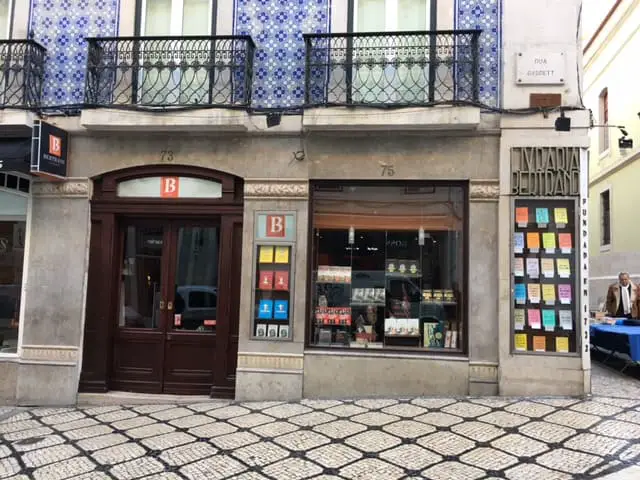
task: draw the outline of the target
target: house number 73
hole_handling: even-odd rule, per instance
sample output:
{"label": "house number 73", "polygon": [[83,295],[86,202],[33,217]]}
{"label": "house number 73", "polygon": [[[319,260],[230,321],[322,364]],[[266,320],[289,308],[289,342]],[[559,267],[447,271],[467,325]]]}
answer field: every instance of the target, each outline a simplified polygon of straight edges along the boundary
{"label": "house number 73", "polygon": [[160,155],[160,161],[162,162],[166,162],[170,163],[174,161],[174,154],[172,150],[161,150]]}

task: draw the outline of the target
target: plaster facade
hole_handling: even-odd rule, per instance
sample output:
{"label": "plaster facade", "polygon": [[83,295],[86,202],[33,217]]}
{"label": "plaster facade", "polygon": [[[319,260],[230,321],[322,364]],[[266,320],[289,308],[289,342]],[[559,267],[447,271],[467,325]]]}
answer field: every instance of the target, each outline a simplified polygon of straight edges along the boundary
{"label": "plaster facade", "polygon": [[[639,146],[640,132],[637,103],[631,100],[635,88],[633,70],[637,68],[635,60],[640,44],[640,34],[636,28],[640,19],[640,2],[624,0],[619,4],[597,34],[594,27],[585,41],[590,42],[584,56],[585,82],[584,102],[593,112],[594,123],[603,126],[603,92],[607,92],[608,125],[613,127],[597,126],[590,131],[591,140],[589,174],[591,224],[590,237],[591,279],[591,309],[598,310],[605,300],[608,286],[617,281],[618,272],[629,272],[634,282],[640,281],[640,257],[637,244],[640,227],[630,219],[636,215],[636,210],[630,198],[640,179],[640,150]],[[587,5],[592,24],[601,24],[613,6],[612,1],[607,7]],[[608,192],[610,200],[609,225],[609,237],[607,241],[604,235],[604,213],[601,196],[604,192]],[[623,135],[616,126],[622,126],[628,133],[628,138],[635,140],[632,149],[619,148],[618,141]]]}

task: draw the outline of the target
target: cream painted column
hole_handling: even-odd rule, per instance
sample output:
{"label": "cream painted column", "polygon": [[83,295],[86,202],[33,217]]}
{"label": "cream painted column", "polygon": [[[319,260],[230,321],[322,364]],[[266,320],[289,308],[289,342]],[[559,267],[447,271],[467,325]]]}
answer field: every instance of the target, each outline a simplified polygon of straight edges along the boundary
{"label": "cream painted column", "polygon": [[469,194],[469,232],[468,312],[469,318],[468,328],[469,350],[469,395],[498,395],[498,344],[499,340],[498,309],[498,215],[499,179],[487,179],[485,180],[471,180]]}
{"label": "cream painted column", "polygon": [[81,361],[81,351],[85,310],[90,220],[89,200],[91,187],[89,179],[70,179],[59,183],[32,182],[30,211],[27,230],[29,234],[25,251],[19,350],[19,368],[16,395],[18,405],[71,405],[76,403]]}
{"label": "cream painted column", "polygon": [[[257,400],[295,400],[303,397],[303,355],[306,331],[306,303],[308,248],[308,214],[309,184],[307,179],[278,180],[268,179],[246,179],[244,189],[244,219],[241,292],[240,302],[239,348],[236,387],[236,399],[244,401]],[[291,300],[292,314],[292,341],[251,340],[251,333],[253,309],[253,274],[255,259],[255,216],[257,212],[294,212],[296,216],[296,245],[294,256],[292,285],[294,289]]]}

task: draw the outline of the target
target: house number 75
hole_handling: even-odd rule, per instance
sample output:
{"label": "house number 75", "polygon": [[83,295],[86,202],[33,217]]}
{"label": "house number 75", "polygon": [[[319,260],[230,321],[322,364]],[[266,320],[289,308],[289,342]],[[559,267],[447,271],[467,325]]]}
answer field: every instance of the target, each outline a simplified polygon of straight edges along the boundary
{"label": "house number 75", "polygon": [[395,174],[394,166],[392,165],[387,165],[385,164],[381,166],[381,176],[394,176]]}

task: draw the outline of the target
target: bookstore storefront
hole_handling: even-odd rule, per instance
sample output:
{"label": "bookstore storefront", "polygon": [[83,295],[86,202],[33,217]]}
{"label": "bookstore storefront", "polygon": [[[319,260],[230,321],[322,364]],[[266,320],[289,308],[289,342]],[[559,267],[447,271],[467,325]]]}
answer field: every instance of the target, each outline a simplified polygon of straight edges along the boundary
{"label": "bookstore storefront", "polygon": [[327,347],[354,350],[461,353],[466,350],[466,298],[465,271],[467,187],[465,183],[434,182],[356,183],[321,182],[311,184],[312,227],[310,300],[312,311],[307,341],[311,347]]}

